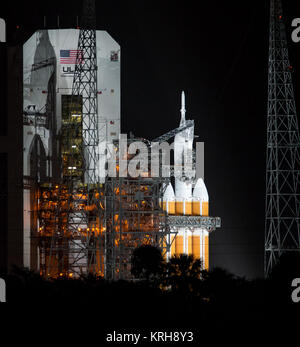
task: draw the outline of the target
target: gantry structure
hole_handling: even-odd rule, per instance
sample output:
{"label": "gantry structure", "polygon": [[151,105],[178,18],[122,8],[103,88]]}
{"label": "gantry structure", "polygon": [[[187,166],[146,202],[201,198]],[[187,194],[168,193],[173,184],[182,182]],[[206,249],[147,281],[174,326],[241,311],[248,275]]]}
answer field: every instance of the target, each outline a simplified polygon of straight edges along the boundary
{"label": "gantry structure", "polygon": [[300,225],[299,221],[300,213],[300,161],[299,152],[300,140],[292,78],[293,69],[289,61],[288,48],[281,0],[271,0],[270,5],[269,61],[268,72],[268,99],[267,132],[266,177],[265,235],[265,275],[268,276],[281,255],[288,252],[300,252]]}
{"label": "gantry structure", "polygon": [[[80,27],[72,91],[72,95],[65,95],[62,105],[62,116],[61,129],[58,138],[61,160],[59,164],[61,175],[48,181],[40,181],[33,200],[38,201],[37,207],[32,213],[38,214],[39,234],[32,238],[39,243],[40,259],[39,269],[42,275],[55,278],[61,276],[76,277],[89,274],[97,275],[112,280],[131,279],[131,257],[134,249],[145,244],[150,244],[159,248],[164,256],[168,253],[176,235],[177,226],[185,226],[189,228],[198,227],[211,231],[220,226],[219,217],[189,216],[168,216],[161,206],[164,192],[172,176],[176,175],[174,167],[170,165],[170,176],[162,175],[163,165],[161,152],[157,151],[159,175],[153,177],[150,164],[153,157],[152,149],[157,145],[172,138],[177,134],[194,125],[194,121],[190,120],[177,128],[151,141],[132,137],[128,142],[128,146],[137,141],[144,143],[148,166],[136,178],[129,174],[119,175],[120,160],[124,154],[120,152],[119,141],[114,142],[114,152],[116,175],[106,175],[104,182],[100,174],[99,168],[101,157],[99,153],[99,140],[97,93],[96,21],[94,0],[84,0],[82,21]],[[195,169],[195,153],[191,153],[192,167],[182,174],[191,177],[190,169]],[[126,153],[127,159],[132,161],[133,155]]]}
{"label": "gantry structure", "polygon": [[62,124],[60,138],[60,148],[62,160],[61,165],[62,175],[60,181],[41,186],[39,203],[40,223],[40,247],[42,254],[40,267],[43,274],[50,277],[65,276],[77,276],[90,273],[103,274],[103,266],[101,253],[101,225],[99,217],[99,199],[101,192],[101,187],[97,174],[98,155],[97,150],[99,144],[98,129],[97,80],[96,31],[95,0],[84,0],[82,19],[80,28],[72,92],[62,110]]}

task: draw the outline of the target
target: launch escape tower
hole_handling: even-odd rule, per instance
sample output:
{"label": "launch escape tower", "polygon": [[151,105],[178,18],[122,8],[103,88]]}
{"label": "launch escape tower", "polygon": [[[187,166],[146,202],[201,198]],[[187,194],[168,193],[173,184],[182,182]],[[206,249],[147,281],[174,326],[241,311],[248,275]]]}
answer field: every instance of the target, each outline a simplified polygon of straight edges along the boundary
{"label": "launch escape tower", "polygon": [[270,5],[269,59],[268,82],[268,100],[267,133],[266,174],[266,199],[265,222],[265,275],[267,276],[278,259],[284,252],[300,252],[300,162],[299,151],[300,141],[292,79],[292,67],[289,61],[288,50],[281,0],[271,0]]}

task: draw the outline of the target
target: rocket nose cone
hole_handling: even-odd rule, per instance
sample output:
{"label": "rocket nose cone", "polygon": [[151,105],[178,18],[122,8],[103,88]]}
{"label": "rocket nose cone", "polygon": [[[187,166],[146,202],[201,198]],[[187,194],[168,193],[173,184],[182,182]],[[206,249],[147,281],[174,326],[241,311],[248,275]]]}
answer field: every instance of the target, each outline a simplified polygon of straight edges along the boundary
{"label": "rocket nose cone", "polygon": [[171,183],[169,183],[163,196],[163,200],[174,199],[175,197],[174,190]]}
{"label": "rocket nose cone", "polygon": [[199,178],[197,181],[193,191],[193,197],[196,198],[202,199],[204,201],[208,201],[209,198],[207,190],[204,182],[202,178]]}

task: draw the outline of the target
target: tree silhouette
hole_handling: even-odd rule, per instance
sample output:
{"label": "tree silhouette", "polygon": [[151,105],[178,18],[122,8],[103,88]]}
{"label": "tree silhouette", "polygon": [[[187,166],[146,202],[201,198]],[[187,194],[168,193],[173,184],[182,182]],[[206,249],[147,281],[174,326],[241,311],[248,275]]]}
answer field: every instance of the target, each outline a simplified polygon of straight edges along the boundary
{"label": "tree silhouette", "polygon": [[234,288],[237,282],[237,278],[233,274],[222,268],[217,267],[209,271],[203,271],[202,275],[203,281],[203,295],[213,303],[230,301],[230,299],[234,292]]}
{"label": "tree silhouette", "polygon": [[161,253],[159,249],[153,246],[149,245],[142,245],[134,250],[132,255],[131,264],[131,272],[134,277],[140,279],[145,280],[149,282],[150,281],[158,280],[162,274],[164,270],[164,261]]}
{"label": "tree silhouette", "polygon": [[168,286],[170,286],[172,291],[176,291],[184,295],[189,294],[187,293],[197,292],[199,288],[202,269],[202,263],[200,259],[195,259],[193,255],[182,254],[178,256],[176,255],[171,258],[167,265],[166,284]]}

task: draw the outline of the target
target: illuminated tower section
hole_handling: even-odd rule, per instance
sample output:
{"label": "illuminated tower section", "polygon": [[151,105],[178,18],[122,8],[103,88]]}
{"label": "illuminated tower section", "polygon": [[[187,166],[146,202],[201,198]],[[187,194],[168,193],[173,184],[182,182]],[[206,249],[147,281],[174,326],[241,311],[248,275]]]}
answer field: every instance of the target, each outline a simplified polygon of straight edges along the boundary
{"label": "illuminated tower section", "polygon": [[[84,127],[82,114],[83,108],[81,97],[72,95],[73,80],[76,63],[76,57],[84,56],[82,48],[78,47],[79,29],[56,29],[54,30],[38,30],[26,41],[23,47],[23,162],[24,188],[24,266],[39,270],[41,261],[46,262],[42,257],[37,240],[40,234],[46,232],[50,235],[53,231],[57,194],[62,195],[61,180],[69,174],[74,177],[82,175],[83,166],[81,152]],[[102,143],[110,142],[118,139],[120,131],[120,66],[121,56],[120,45],[105,31],[96,30],[97,66],[97,77],[98,129],[99,149]],[[47,201],[42,212],[38,208],[43,198],[43,192]],[[70,132],[74,133],[72,143],[68,141]],[[53,198],[49,202],[46,198],[47,194]],[[78,62],[85,66],[84,60]],[[40,191],[48,189],[49,193]],[[51,220],[52,225],[48,227]],[[46,218],[49,222],[45,223]]]}

